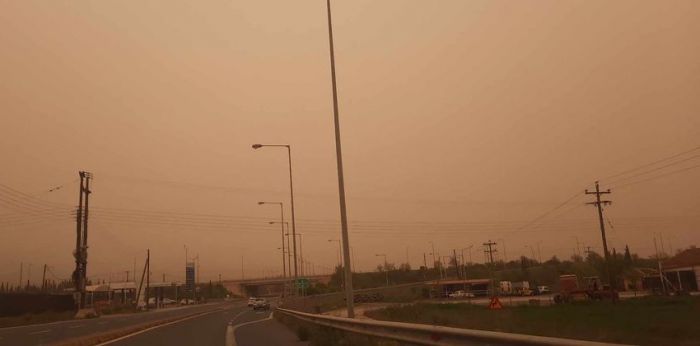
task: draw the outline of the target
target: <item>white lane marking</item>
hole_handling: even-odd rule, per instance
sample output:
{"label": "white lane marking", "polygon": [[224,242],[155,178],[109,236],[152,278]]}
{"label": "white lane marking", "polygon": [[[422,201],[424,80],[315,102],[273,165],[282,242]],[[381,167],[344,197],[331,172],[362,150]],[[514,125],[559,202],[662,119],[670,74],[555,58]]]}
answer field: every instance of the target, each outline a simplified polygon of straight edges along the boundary
{"label": "white lane marking", "polygon": [[[40,326],[47,327],[47,326],[83,322],[72,319],[68,319],[70,320],[65,320],[45,323],[41,323],[25,325],[10,327],[1,327],[0,331],[35,328]],[[150,310],[151,313],[156,312],[168,312],[212,305],[229,305],[228,303],[221,303],[217,302],[215,303],[208,303],[206,304],[178,307],[163,309]],[[101,319],[128,319],[134,317],[134,313],[121,313],[117,314],[109,315],[105,315],[98,317]],[[230,303],[230,305],[235,307],[244,306],[245,301],[235,301]]]}
{"label": "white lane marking", "polygon": [[129,338],[149,331],[174,324],[191,319],[197,318],[211,314],[221,312],[218,308],[217,310],[191,316],[177,320],[147,328],[127,335],[114,339],[95,345],[96,346],[102,346],[111,344],[115,342]]}
{"label": "white lane marking", "polygon": [[246,313],[250,311],[249,310],[246,310],[242,311],[234,316],[230,321],[230,323],[233,323],[237,318]]}
{"label": "white lane marking", "polygon": [[234,332],[234,328],[231,322],[229,322],[229,323],[226,330],[225,341],[225,346],[235,346],[236,344]]}
{"label": "white lane marking", "polygon": [[235,329],[233,324],[236,319],[242,315],[250,311],[248,310],[243,310],[234,316],[229,322],[226,330],[225,339],[225,345],[228,346],[235,346],[236,344],[234,332]]}
{"label": "white lane marking", "polygon": [[262,322],[271,320],[273,318],[273,314],[271,311],[270,314],[267,318],[262,319],[243,323],[233,326],[229,324],[227,328],[226,335],[226,342],[225,346],[237,346],[237,344],[235,336],[235,332],[238,328],[249,325]]}
{"label": "white lane marking", "polygon": [[36,335],[50,332],[52,330],[41,330],[43,331],[38,331],[26,334],[29,335]]}

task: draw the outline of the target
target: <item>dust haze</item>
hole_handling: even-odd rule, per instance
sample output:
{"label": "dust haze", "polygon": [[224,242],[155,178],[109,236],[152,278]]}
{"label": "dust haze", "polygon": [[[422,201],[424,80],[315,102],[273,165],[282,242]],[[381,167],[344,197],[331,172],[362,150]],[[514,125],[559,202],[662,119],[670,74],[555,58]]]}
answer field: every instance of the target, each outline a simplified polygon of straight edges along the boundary
{"label": "dust haze", "polygon": [[[700,174],[697,150],[678,157],[687,160],[645,175],[618,174],[700,146],[700,5],[692,1],[549,1],[494,1],[334,0],[334,31],[351,245],[358,270],[373,270],[381,260],[374,254],[385,253],[389,262],[423,266],[423,255],[435,249],[445,256],[473,244],[472,261],[483,262],[482,242],[497,241],[499,254],[513,260],[539,246],[541,257],[567,258],[586,247],[602,253],[597,214],[585,192],[598,179],[614,204],[606,208],[610,247],[649,255],[654,251],[653,236],[663,236],[667,253],[700,242]],[[48,264],[57,278],[69,278],[74,266],[75,222],[69,211],[78,203],[78,170],[92,171],[88,277],[93,280],[123,280],[126,272],[142,266],[148,248],[154,276],[182,281],[186,247],[200,259],[202,280],[212,280],[280,274],[280,228],[267,222],[279,219],[279,209],[257,201],[282,201],[289,215],[289,187],[286,151],[274,148],[250,149],[253,143],[288,144],[292,146],[297,232],[303,234],[303,255],[319,274],[336,264],[340,231],[325,5],[320,1],[98,2],[7,1],[0,3],[0,219],[0,281],[15,281],[21,264],[32,265],[31,281],[40,282],[39,267]],[[48,205],[69,210],[61,213],[41,211]]]}

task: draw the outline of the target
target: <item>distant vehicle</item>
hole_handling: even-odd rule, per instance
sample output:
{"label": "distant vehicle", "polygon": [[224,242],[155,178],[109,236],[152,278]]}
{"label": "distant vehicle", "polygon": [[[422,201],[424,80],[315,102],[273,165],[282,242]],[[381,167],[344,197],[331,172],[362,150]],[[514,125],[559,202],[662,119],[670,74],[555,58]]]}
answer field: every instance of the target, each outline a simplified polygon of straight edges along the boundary
{"label": "distant vehicle", "polygon": [[581,300],[606,300],[617,301],[619,297],[618,293],[607,285],[603,285],[600,279],[596,276],[588,277],[584,277],[584,288],[580,288],[579,285],[577,275],[560,275],[560,292],[554,296],[554,303],[563,303]]}
{"label": "distant vehicle", "polygon": [[527,281],[517,281],[512,283],[512,288],[514,296],[515,295],[525,296],[529,296],[533,295],[533,291],[530,288],[529,282]]}
{"label": "distant vehicle", "polygon": [[551,293],[551,288],[550,290],[549,286],[537,286],[537,293],[540,294],[547,294]]}
{"label": "distant vehicle", "polygon": [[270,305],[268,301],[262,298],[257,298],[253,306],[253,310],[268,310],[270,309]]}
{"label": "distant vehicle", "polygon": [[192,299],[188,299],[184,298],[180,300],[180,305],[190,305],[195,303],[196,302]]}
{"label": "distant vehicle", "polygon": [[470,298],[474,297],[474,294],[470,292],[467,292],[463,290],[459,290],[448,294],[449,299],[450,298]]}
{"label": "distant vehicle", "polygon": [[500,292],[505,295],[509,295],[513,294],[513,284],[509,281],[500,281],[499,286]]}
{"label": "distant vehicle", "polygon": [[251,297],[249,298],[247,303],[248,307],[253,307],[255,303],[257,298],[253,297]]}
{"label": "distant vehicle", "polygon": [[167,298],[163,298],[161,302],[164,305],[172,305],[178,303],[175,300]]}

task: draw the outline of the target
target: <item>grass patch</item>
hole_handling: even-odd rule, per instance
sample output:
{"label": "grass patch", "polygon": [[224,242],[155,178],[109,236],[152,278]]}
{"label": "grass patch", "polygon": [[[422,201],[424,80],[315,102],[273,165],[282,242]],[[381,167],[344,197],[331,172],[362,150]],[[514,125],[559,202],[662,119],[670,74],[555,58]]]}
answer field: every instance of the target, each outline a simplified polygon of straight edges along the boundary
{"label": "grass patch", "polygon": [[72,319],[75,314],[74,311],[57,312],[49,311],[36,314],[27,314],[19,316],[5,317],[0,317],[0,328],[19,326],[26,325],[46,323]]}
{"label": "grass patch", "polygon": [[617,303],[587,301],[570,304],[547,306],[522,306],[510,307],[499,310],[490,310],[483,306],[464,304],[436,304],[422,303],[369,311],[365,314],[374,319],[450,326],[455,327],[577,339],[646,345],[700,345],[700,329],[697,324],[700,319],[700,297],[646,297],[621,301]]}

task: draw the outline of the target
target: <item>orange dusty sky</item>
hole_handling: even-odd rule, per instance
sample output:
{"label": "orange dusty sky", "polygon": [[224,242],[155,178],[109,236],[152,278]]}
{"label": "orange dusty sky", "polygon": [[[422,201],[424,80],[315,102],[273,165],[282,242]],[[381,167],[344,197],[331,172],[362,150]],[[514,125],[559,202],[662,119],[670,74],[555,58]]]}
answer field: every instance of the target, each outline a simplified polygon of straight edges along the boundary
{"label": "orange dusty sky", "polygon": [[[442,256],[473,244],[472,261],[484,261],[480,244],[490,239],[499,243],[499,258],[529,255],[539,245],[542,257],[569,258],[579,243],[601,253],[597,215],[583,191],[599,178],[614,204],[606,209],[610,245],[620,251],[627,244],[645,257],[654,251],[653,234],[662,234],[666,252],[700,242],[700,168],[700,149],[619,177],[614,175],[700,146],[700,1],[518,1],[334,0],[333,7],[341,120],[351,241],[357,268],[371,271],[380,261],[376,253],[385,253],[389,262],[420,266],[432,243]],[[303,253],[318,273],[336,263],[339,222],[325,0],[307,1],[21,1],[0,1],[0,281],[16,282],[21,261],[28,277],[38,283],[43,263],[51,266],[50,277],[67,278],[73,269],[74,223],[69,214],[78,197],[77,171],[86,169],[94,174],[90,221],[88,274],[91,279],[123,280],[126,271],[141,265],[149,247],[156,278],[183,279],[184,245],[201,260],[201,280],[241,277],[241,258],[246,276],[268,275],[280,272],[280,229],[266,223],[279,219],[278,208],[257,205],[257,201],[283,201],[289,213],[286,153],[280,148],[250,149],[253,143],[291,144],[294,163],[297,231],[303,234]]]}

